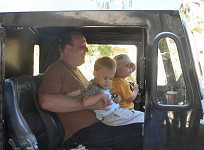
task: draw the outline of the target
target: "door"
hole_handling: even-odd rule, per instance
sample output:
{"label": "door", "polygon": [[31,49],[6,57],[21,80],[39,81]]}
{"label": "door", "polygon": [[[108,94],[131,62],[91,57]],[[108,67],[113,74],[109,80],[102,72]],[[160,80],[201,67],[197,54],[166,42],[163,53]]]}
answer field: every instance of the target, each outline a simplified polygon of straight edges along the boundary
{"label": "door", "polygon": [[176,35],[172,33],[168,32],[164,32],[157,35],[154,40],[151,58],[147,58],[153,63],[146,63],[150,66],[146,67],[151,69],[146,76],[151,79],[146,82],[147,87],[146,102],[147,100],[146,108],[145,125],[144,148],[146,150],[152,149],[157,150],[168,150],[187,149],[192,150],[197,137],[201,115],[200,99],[199,90],[198,86],[196,82],[196,76],[193,76],[193,65],[191,62],[189,53],[188,49],[184,49],[181,42],[180,38]]}

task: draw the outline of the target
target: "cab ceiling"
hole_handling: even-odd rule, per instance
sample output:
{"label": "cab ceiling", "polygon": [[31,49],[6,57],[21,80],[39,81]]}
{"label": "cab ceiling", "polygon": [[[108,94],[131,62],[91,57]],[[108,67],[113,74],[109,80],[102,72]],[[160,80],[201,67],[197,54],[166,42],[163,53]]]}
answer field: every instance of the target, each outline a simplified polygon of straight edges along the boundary
{"label": "cab ceiling", "polygon": [[142,37],[142,35],[144,30],[143,28],[131,27],[115,27],[111,26],[107,27],[101,26],[89,26],[85,27],[51,27],[37,28],[33,28],[32,31],[35,31],[36,34],[40,36],[47,37],[47,36],[52,37],[58,37],[64,33],[66,32],[75,31],[82,33],[86,38],[89,44],[111,44],[115,43],[122,44],[135,44],[136,41],[141,43],[143,35]]}

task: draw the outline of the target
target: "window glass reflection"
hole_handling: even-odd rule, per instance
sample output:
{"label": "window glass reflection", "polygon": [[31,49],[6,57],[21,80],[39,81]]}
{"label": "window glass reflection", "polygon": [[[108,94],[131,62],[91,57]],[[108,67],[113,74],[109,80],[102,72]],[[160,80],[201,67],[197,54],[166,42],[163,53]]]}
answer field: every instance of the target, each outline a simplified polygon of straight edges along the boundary
{"label": "window glass reflection", "polygon": [[186,94],[186,87],[183,75],[179,57],[176,44],[173,39],[167,37],[160,39],[160,40],[158,44],[158,62],[157,83],[157,102],[161,105],[187,105],[188,103]]}

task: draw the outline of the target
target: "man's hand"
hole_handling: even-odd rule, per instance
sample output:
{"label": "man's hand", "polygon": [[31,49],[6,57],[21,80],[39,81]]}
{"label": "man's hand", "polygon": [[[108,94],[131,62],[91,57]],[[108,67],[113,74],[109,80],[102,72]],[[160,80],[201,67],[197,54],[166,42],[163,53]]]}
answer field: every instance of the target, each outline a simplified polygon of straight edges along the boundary
{"label": "man's hand", "polygon": [[106,109],[104,110],[108,109],[106,107],[112,104],[112,103],[107,95],[102,92],[101,92],[97,94],[101,94],[101,98],[102,97],[96,104],[89,107],[90,109],[97,110],[101,110],[104,109],[102,110]]}

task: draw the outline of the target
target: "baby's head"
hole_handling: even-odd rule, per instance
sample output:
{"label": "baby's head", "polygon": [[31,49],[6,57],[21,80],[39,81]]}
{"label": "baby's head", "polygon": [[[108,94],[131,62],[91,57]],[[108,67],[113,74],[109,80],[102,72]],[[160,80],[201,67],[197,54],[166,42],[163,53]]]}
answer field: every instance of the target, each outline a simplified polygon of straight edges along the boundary
{"label": "baby's head", "polygon": [[135,65],[130,59],[128,55],[124,54],[120,54],[114,57],[115,62],[116,60],[117,67],[116,76],[120,76],[125,77],[130,76],[132,72],[134,72],[136,67],[135,66]]}
{"label": "baby's head", "polygon": [[93,72],[95,79],[94,77],[94,82],[98,84],[103,88],[106,89],[110,88],[111,82],[113,77],[114,77],[116,70],[116,64],[115,60],[109,57],[105,56],[103,57],[102,57],[96,60],[94,66],[94,72]]}

